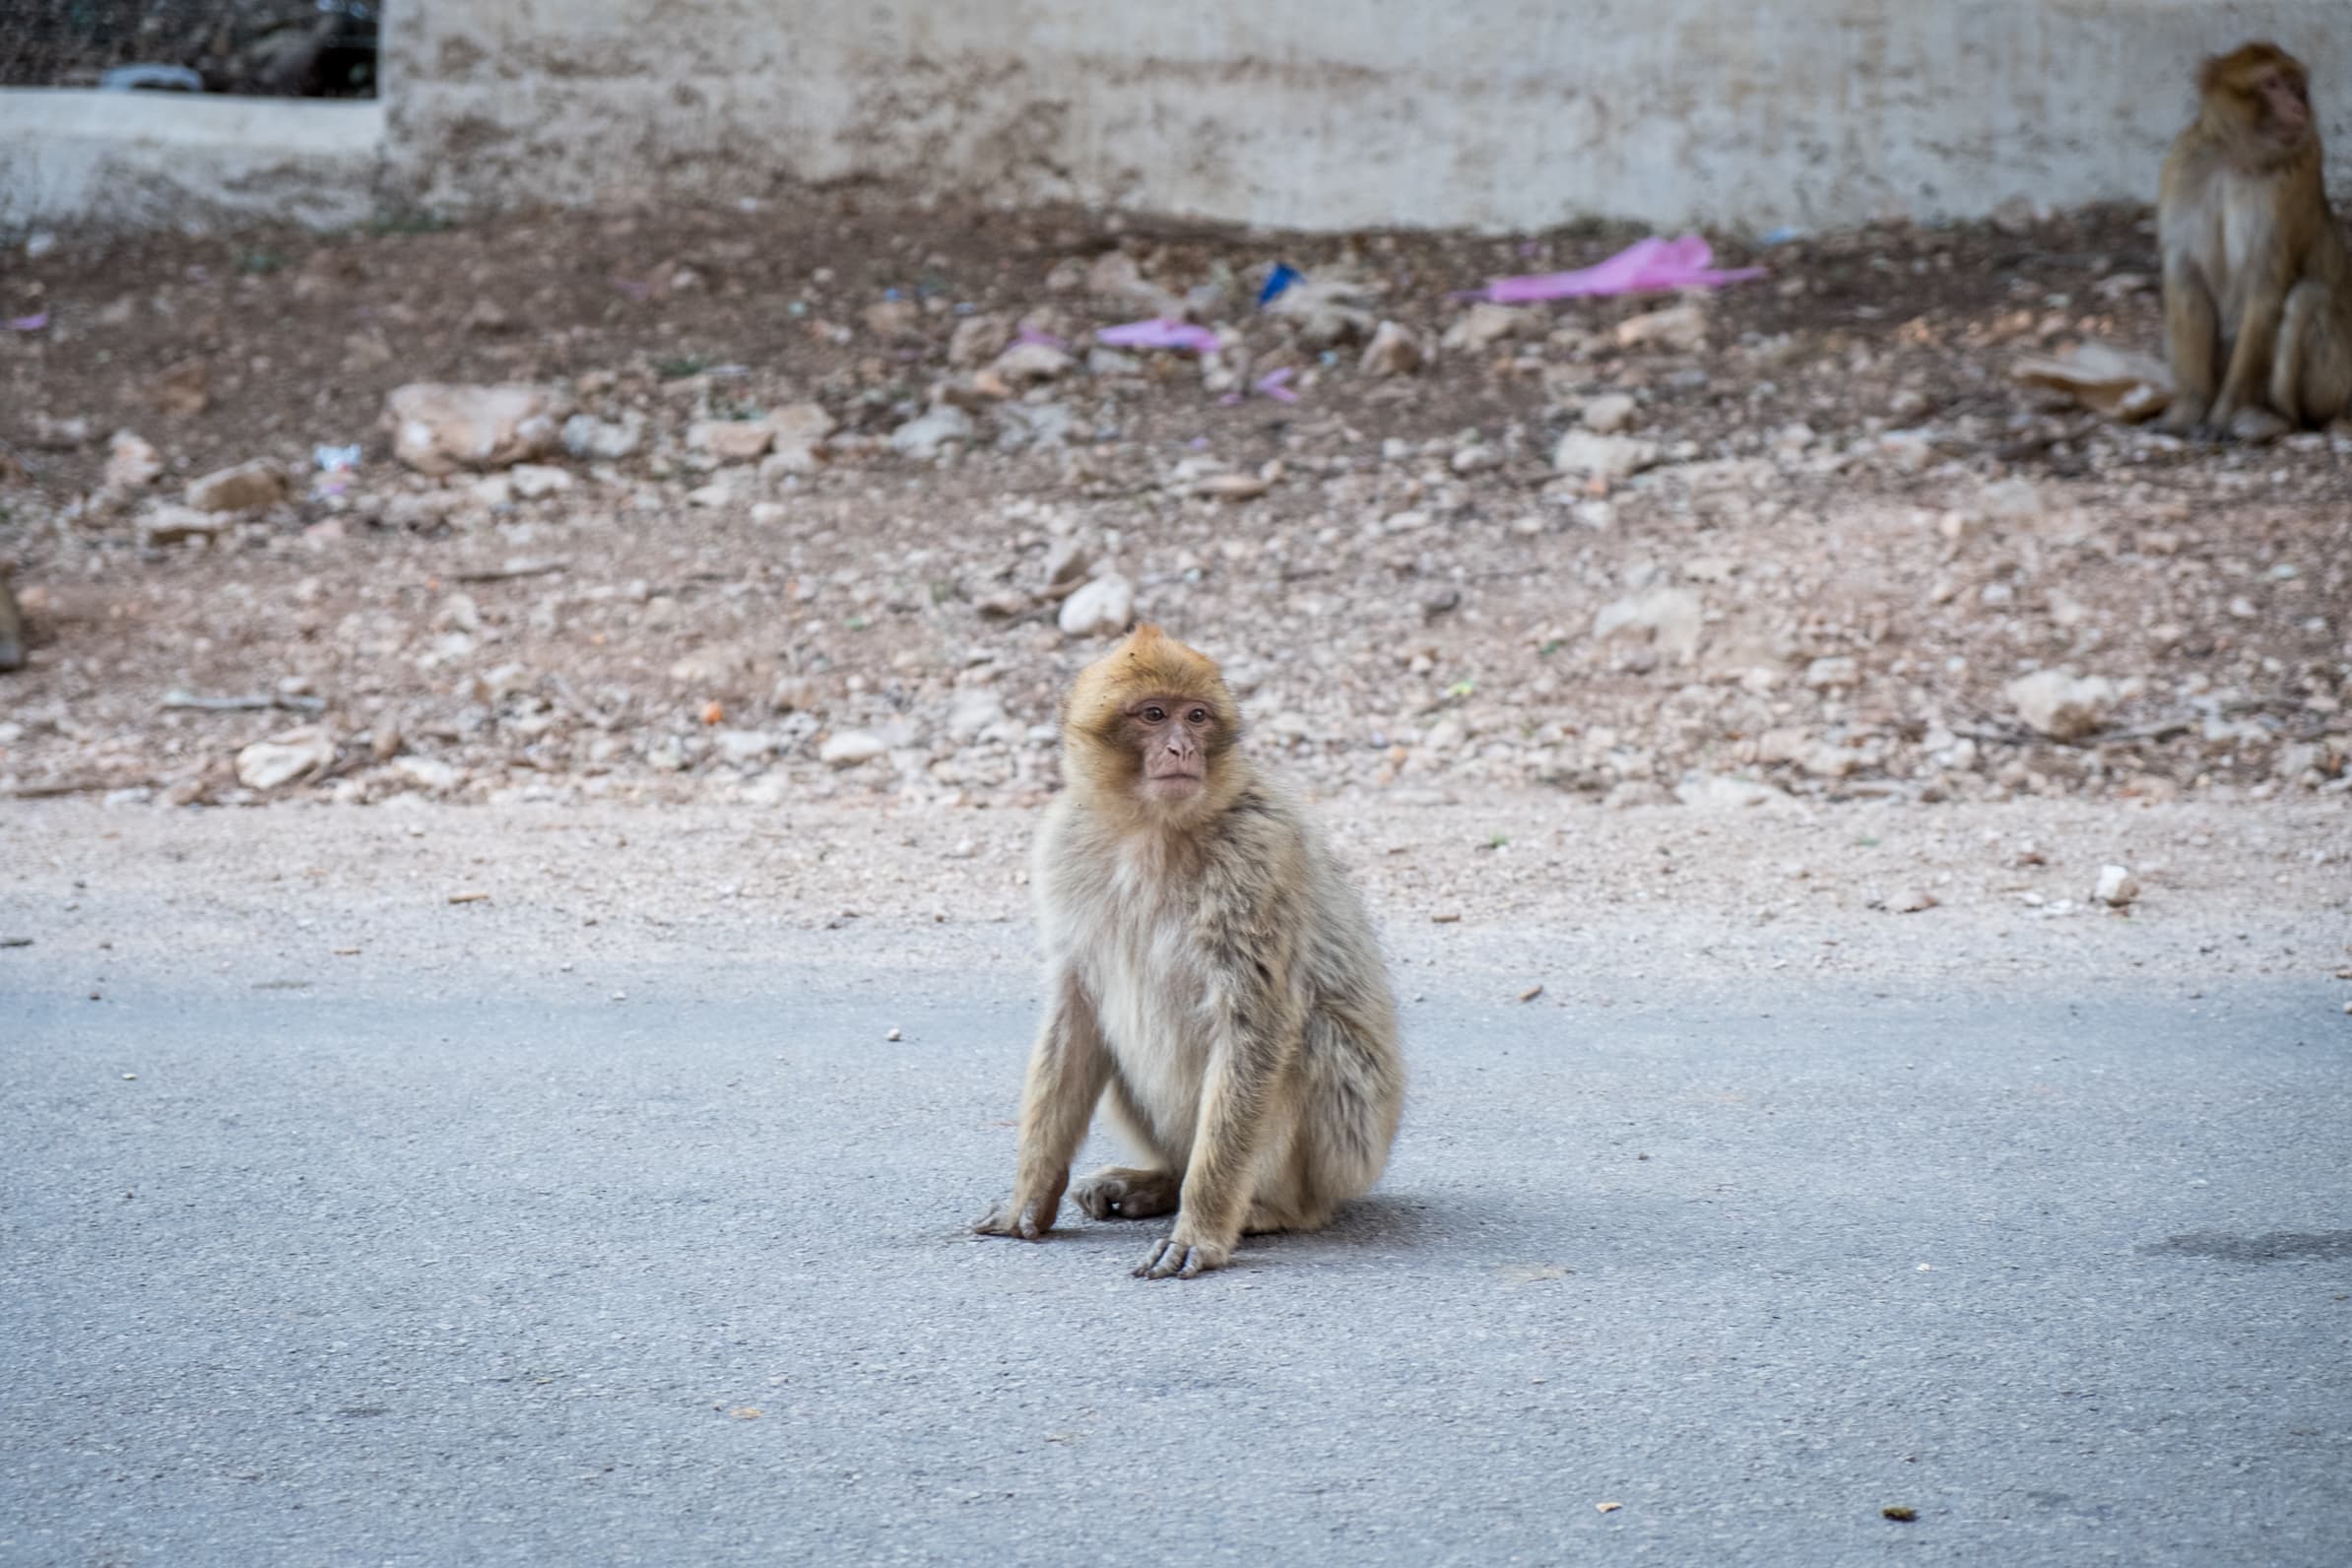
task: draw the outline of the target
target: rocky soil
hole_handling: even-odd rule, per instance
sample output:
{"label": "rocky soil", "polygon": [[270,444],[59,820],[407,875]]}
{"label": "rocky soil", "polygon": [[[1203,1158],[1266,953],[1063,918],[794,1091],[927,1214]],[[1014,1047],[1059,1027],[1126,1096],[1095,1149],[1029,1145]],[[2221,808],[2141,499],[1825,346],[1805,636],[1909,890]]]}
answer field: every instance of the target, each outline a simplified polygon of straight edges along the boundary
{"label": "rocky soil", "polygon": [[[1961,229],[1898,229],[1718,246],[1718,261],[1770,274],[1713,294],[1500,306],[1451,297],[1495,276],[1590,264],[1636,235],[1593,229],[1501,238],[1377,233],[1338,238],[1144,229],[1081,216],[905,210],[837,192],[752,210],[525,215],[470,227],[117,241],[42,234],[0,261],[0,555],[15,557],[29,663],[0,681],[0,794],[229,805],[283,799],[1021,806],[1055,787],[1054,695],[1133,616],[1158,620],[1225,661],[1257,737],[1313,793],[1416,808],[1542,792],[1616,806],[1993,802],[2020,797],[2330,803],[2352,789],[2352,437],[2307,433],[2264,447],[2187,443],[2056,402],[2010,378],[2017,359],[2087,340],[2152,350],[2158,315],[2146,215],[2106,211]],[[1098,329],[1157,316],[1208,329],[1191,349],[1106,348]],[[1264,309],[1256,295],[1277,261],[1306,278]]]}

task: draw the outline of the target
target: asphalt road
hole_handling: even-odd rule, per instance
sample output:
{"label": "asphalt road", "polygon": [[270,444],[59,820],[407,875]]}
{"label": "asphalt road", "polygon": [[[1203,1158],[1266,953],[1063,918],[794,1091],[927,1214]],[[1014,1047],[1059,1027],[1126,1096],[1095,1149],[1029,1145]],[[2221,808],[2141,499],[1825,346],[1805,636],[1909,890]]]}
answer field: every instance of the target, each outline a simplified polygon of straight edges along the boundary
{"label": "asphalt road", "polygon": [[1190,1283],[1132,1280],[1150,1227],[1079,1222],[1043,1246],[969,1238],[963,1226],[1010,1180],[1013,1101],[1029,1024],[1026,971],[1010,961],[961,974],[968,999],[906,1007],[902,979],[803,953],[729,991],[673,970],[519,989],[502,970],[441,972],[412,994],[248,977],[130,980],[93,1001],[16,955],[0,982],[0,1560],[10,1564],[1100,1562],[2326,1565],[2352,1563],[2352,1043],[2326,987],[2283,978],[2189,996],[2146,986],[1873,991],[1819,979],[1691,988],[1641,1005],[1514,1006],[1431,991],[1406,1009],[1415,1094],[1390,1178],[1325,1235],[1249,1242],[1230,1272]]}

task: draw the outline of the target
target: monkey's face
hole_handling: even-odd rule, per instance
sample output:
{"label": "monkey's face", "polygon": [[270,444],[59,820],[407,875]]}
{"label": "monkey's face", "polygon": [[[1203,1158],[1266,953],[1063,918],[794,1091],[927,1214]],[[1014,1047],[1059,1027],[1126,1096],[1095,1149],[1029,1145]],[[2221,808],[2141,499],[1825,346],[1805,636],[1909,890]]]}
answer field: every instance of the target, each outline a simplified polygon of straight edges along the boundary
{"label": "monkey's face", "polygon": [[1139,761],[1139,792],[1144,801],[1174,804],[1192,800],[1206,788],[1209,756],[1220,741],[1216,714],[1208,703],[1168,692],[1145,697],[1130,705],[1123,716],[1127,742]]}
{"label": "monkey's face", "polygon": [[2308,95],[2308,76],[2301,62],[2274,45],[2252,42],[2229,55],[2208,61],[2199,76],[2199,91],[2218,117],[2218,127],[2238,155],[2265,165],[2290,159],[2303,151],[2310,142],[2315,130]]}
{"label": "monkey's face", "polygon": [[1079,673],[1064,705],[1065,776],[1074,788],[1124,816],[1134,812],[1163,827],[1183,827],[1217,809],[1240,784],[1232,754],[1240,735],[1240,717],[1230,692],[1213,662],[1147,623]]}
{"label": "monkey's face", "polygon": [[2290,151],[2300,146],[2312,127],[2307,85],[2299,72],[2274,64],[2256,74],[2244,93],[2257,120],[2261,137],[2280,151]]}

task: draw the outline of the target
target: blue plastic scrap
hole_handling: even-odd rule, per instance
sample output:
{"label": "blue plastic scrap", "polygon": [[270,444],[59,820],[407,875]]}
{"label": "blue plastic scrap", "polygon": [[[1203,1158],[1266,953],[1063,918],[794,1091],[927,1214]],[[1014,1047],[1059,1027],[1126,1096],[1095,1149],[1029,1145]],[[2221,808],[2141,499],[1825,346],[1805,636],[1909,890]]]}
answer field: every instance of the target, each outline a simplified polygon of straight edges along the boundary
{"label": "blue plastic scrap", "polygon": [[1264,308],[1291,286],[1304,280],[1303,274],[1284,263],[1277,263],[1270,274],[1259,294],[1256,301],[1259,308]]}

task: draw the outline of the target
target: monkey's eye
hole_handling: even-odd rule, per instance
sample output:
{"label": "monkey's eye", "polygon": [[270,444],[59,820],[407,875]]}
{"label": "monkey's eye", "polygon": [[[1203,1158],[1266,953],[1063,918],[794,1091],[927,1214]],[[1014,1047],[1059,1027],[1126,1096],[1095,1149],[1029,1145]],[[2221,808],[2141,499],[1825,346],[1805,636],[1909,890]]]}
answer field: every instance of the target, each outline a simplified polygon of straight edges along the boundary
{"label": "monkey's eye", "polygon": [[1165,721],[1166,714],[1163,709],[1155,705],[1149,705],[1143,709],[1142,716],[1147,723],[1158,724]]}
{"label": "monkey's eye", "polygon": [[1187,715],[1189,722],[1196,725],[1205,724],[1208,720],[1209,716],[1206,708],[1196,707]]}

